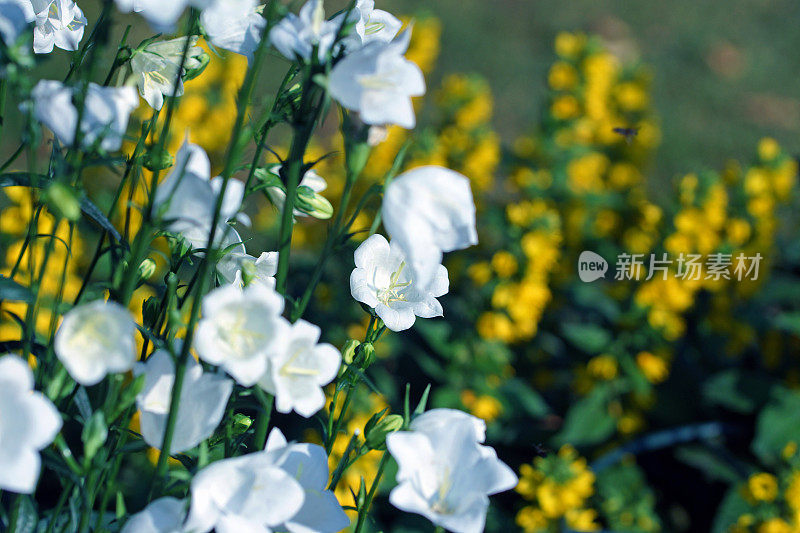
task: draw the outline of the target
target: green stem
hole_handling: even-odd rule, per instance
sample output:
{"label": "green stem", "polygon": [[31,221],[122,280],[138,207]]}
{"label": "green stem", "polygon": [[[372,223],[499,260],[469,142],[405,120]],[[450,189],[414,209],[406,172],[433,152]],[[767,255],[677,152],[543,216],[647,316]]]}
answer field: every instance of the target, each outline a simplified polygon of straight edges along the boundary
{"label": "green stem", "polygon": [[263,410],[257,418],[255,430],[254,443],[254,451],[259,451],[263,450],[266,444],[268,429],[274,402],[274,396],[266,393],[257,385],[253,389],[254,393],[262,406]]}
{"label": "green stem", "polygon": [[[262,35],[252,63],[248,70],[237,100],[237,115],[231,139],[229,144],[226,162],[222,176],[223,182],[217,198],[207,244],[206,258],[200,264],[197,285],[186,335],[182,344],[176,367],[175,378],[172,389],[170,407],[163,441],[150,494],[151,498],[157,481],[162,479],[166,472],[170,450],[177,419],[177,413],[187,365],[195,329],[199,316],[201,300],[210,266],[214,261],[214,242],[223,200],[228,183],[243,146],[244,138],[241,134],[247,109],[257,77],[260,64],[266,51],[267,37],[273,17],[270,17]],[[273,1],[270,13],[274,13],[275,7]]]}
{"label": "green stem", "polygon": [[373,500],[376,494],[382,477],[390,458],[388,451],[384,451],[383,455],[380,462],[376,476],[368,493],[363,507],[358,510],[358,518],[354,533],[360,533],[365,523]]}

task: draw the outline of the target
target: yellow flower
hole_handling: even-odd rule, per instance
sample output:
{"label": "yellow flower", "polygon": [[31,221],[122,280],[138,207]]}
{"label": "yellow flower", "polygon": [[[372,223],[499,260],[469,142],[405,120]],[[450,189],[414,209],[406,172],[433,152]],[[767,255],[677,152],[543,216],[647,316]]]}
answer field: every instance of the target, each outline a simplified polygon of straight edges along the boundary
{"label": "yellow flower", "polygon": [[775,159],[780,153],[780,147],[778,143],[774,138],[766,137],[760,140],[758,144],[758,154],[760,159],[767,162]]}
{"label": "yellow flower", "polygon": [[555,90],[569,90],[575,87],[578,81],[578,74],[575,68],[567,62],[560,61],[553,64],[548,75],[548,82],[551,88]]}
{"label": "yellow flower", "polygon": [[618,85],[616,89],[616,97],[621,108],[625,111],[639,111],[645,108],[648,103],[648,93],[638,84],[630,82],[626,82]]}
{"label": "yellow flower", "polygon": [[491,280],[492,272],[491,266],[486,262],[480,262],[472,265],[468,268],[467,273],[476,285],[484,285]]}
{"label": "yellow flower", "polygon": [[566,512],[566,517],[567,526],[572,530],[581,532],[588,531],[597,531],[601,528],[597,522],[597,512],[591,509],[573,509]]}
{"label": "yellow flower", "polygon": [[757,533],[791,533],[795,531],[787,522],[780,518],[772,518],[765,522],[760,525],[757,530]]}
{"label": "yellow flower", "polygon": [[759,501],[772,501],[777,497],[778,491],[778,486],[777,479],[771,474],[763,472],[752,475],[747,482],[747,490],[754,500]]}
{"label": "yellow flower", "polygon": [[516,515],[516,523],[522,528],[525,533],[536,533],[546,530],[549,523],[548,519],[541,510],[531,506],[526,506]]}
{"label": "yellow flower", "polygon": [[553,117],[559,120],[567,120],[577,117],[580,113],[580,103],[573,95],[563,95],[554,99],[553,103],[551,105],[551,113]]}
{"label": "yellow flower", "polygon": [[555,50],[557,54],[565,58],[574,59],[582,52],[587,40],[585,35],[578,33],[561,32],[556,36],[555,43]]}
{"label": "yellow flower", "polygon": [[590,360],[587,365],[587,369],[590,374],[597,379],[606,380],[610,380],[616,377],[618,372],[618,365],[616,360],[611,354],[603,354],[595,357]]}
{"label": "yellow flower", "polygon": [[669,372],[669,368],[666,362],[663,358],[646,351],[643,351],[636,355],[636,361],[637,365],[648,380],[652,383],[656,384],[665,380],[668,376]]}
{"label": "yellow flower", "polygon": [[499,276],[505,278],[512,276],[518,271],[518,263],[515,257],[510,252],[504,251],[499,251],[493,255],[491,263],[492,267]]}

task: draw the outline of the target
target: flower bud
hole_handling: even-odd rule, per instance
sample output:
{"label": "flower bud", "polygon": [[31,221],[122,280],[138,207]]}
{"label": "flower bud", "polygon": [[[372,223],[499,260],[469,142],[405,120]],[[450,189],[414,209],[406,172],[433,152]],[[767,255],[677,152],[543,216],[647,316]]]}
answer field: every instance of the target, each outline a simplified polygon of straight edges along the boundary
{"label": "flower bud", "polygon": [[138,272],[141,280],[146,280],[153,276],[156,271],[157,266],[154,260],[147,258],[139,265]]}
{"label": "flower bud", "polygon": [[315,218],[323,220],[329,219],[333,213],[333,207],[327,199],[313,191],[310,187],[304,186],[299,186],[297,190],[297,195],[295,208],[304,213]]}
{"label": "flower bud", "polygon": [[62,183],[54,182],[47,189],[45,193],[45,198],[48,208],[54,213],[73,222],[79,219],[81,211],[80,202],[74,190]]}
{"label": "flower bud", "polygon": [[365,343],[361,345],[361,349],[359,365],[362,369],[366,369],[374,362],[375,356],[375,351],[374,346],[370,343]]}
{"label": "flower bud", "polygon": [[200,64],[192,68],[187,69],[183,77],[184,81],[188,81],[193,79],[197,77],[202,74],[205,69],[210,61],[210,57],[208,53],[204,52],[193,56]]}
{"label": "flower bud", "polygon": [[402,416],[395,414],[387,416],[379,421],[372,427],[365,430],[365,444],[371,450],[386,450],[386,436],[403,428],[404,421]]}
{"label": "flower bud", "polygon": [[147,169],[153,171],[159,171],[171,167],[174,163],[174,158],[165,148],[157,152],[152,150],[143,155],[143,166]]}
{"label": "flower bud", "polygon": [[354,358],[357,347],[361,344],[358,340],[350,339],[345,343],[342,353],[343,361],[348,365],[353,363]]}

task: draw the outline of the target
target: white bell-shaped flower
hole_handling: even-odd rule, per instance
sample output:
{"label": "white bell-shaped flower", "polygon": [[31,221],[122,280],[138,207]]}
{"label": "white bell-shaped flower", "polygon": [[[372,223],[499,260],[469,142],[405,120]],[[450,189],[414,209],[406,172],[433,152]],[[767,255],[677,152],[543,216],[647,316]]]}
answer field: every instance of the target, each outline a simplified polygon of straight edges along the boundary
{"label": "white bell-shaped flower", "polygon": [[202,11],[201,20],[204,30],[213,45],[245,56],[251,60],[260,42],[267,20],[262,16],[263,6],[259,6],[256,0],[227,0],[217,2]]}
{"label": "white bell-shaped flower", "polygon": [[329,472],[327,454],[322,446],[305,443],[289,443],[278,428],[273,428],[269,435],[263,455],[266,462],[280,468],[297,480],[304,491],[304,503],[299,511],[277,529],[291,533],[336,533],[350,526],[350,521],[332,491],[326,490],[329,480]]}
{"label": "white bell-shaped flower", "polygon": [[191,483],[191,506],[185,529],[197,533],[205,533],[214,529],[220,533],[250,532],[257,533],[270,533],[289,520],[303,507],[305,496],[303,488],[294,476],[265,460],[262,451],[235,458],[225,459],[213,463],[196,474]]}
{"label": "white bell-shaped flower", "polygon": [[117,7],[122,13],[136,12],[141,14],[150,24],[156,31],[164,33],[171,32],[175,27],[176,23],[187,7],[191,6],[199,9],[203,9],[218,1],[225,4],[227,0],[116,0]]}
{"label": "white bell-shaped flower", "polygon": [[400,331],[410,328],[414,323],[416,317],[427,318],[442,316],[443,312],[441,305],[436,298],[447,293],[449,289],[448,271],[443,265],[439,265],[431,285],[423,290],[417,287],[407,263],[403,250],[394,242],[390,244],[383,236],[376,234],[365,240],[356,250],[354,256],[356,268],[352,271],[350,279],[351,294],[356,300],[365,304],[374,309],[386,326],[393,331]]}
{"label": "white bell-shaped flower", "polygon": [[[192,37],[185,61],[183,55],[188,37],[181,37],[165,41],[157,41],[147,45],[144,49],[135,51],[131,59],[130,64],[137,87],[142,97],[153,109],[159,110],[163,107],[164,97],[180,96],[184,93],[183,80],[179,76],[179,69],[182,77],[186,70],[197,68],[201,65],[200,55],[204,53],[202,48],[195,46],[198,37]],[[178,80],[177,91],[174,83]]]}
{"label": "white bell-shaped flower", "polygon": [[272,45],[283,55],[288,59],[292,61],[299,59],[309,61],[315,46],[318,51],[318,60],[323,61],[334,43],[347,13],[343,13],[330,20],[325,19],[323,0],[308,0],[297,15],[290,13],[285,17],[270,31],[269,38]]}
{"label": "white bell-shaped flower", "polygon": [[258,382],[263,389],[275,396],[276,410],[282,413],[293,411],[307,418],[319,411],[324,406],[325,398],[322,388],[336,378],[341,362],[341,354],[335,347],[326,343],[318,343],[321,332],[318,327],[304,320],[298,320],[276,338],[269,357],[267,370]]}
{"label": "white bell-shaped flower", "polygon": [[411,269],[411,276],[422,291],[432,286],[443,258],[443,253],[465,248],[477,244],[476,211],[468,178],[452,170],[435,166],[424,166],[407,171],[396,178],[388,186],[384,194],[382,209],[383,223],[393,243],[398,245],[403,251]]}
{"label": "white bell-shaped flower", "polygon": [[[169,454],[180,453],[195,447],[201,442],[211,436],[220,423],[233,387],[232,381],[219,375],[204,373],[202,366],[193,359],[189,358],[180,397],[175,428]],[[134,368],[134,375],[144,374],[145,378],[144,388],[137,397],[137,406],[140,413],[141,433],[145,441],[152,447],[160,449],[162,445],[171,403],[173,386],[175,378],[175,367],[171,356],[164,350],[157,350],[143,363],[137,363]]]}
{"label": "white bell-shaped flower", "polygon": [[152,502],[142,511],[131,516],[122,528],[121,533],[190,533],[183,525],[187,514],[187,505],[185,501],[170,497],[162,497]]}
{"label": "white bell-shaped flower", "polygon": [[58,358],[75,381],[85,386],[97,385],[108,373],[126,372],[132,368],[136,359],[135,333],[136,325],[130,312],[119,304],[111,301],[98,300],[94,302],[78,305],[66,313],[55,337],[54,349]]}
{"label": "white bell-shaped flower", "polygon": [[498,458],[493,448],[482,445],[484,429],[483,422],[470,415],[450,409],[432,409],[411,422],[410,431],[398,431],[387,436],[387,448],[398,464],[397,485],[391,492],[390,501],[396,508],[424,516],[435,524],[455,533],[479,533],[483,531],[489,502],[488,496],[516,487],[518,479],[512,470]]}
{"label": "white bell-shaped flower", "polygon": [[344,107],[359,113],[362,121],[367,124],[378,125],[395,124],[408,129],[415,127],[416,121],[411,97],[424,95],[426,88],[423,74],[418,66],[404,57],[410,40],[410,31],[406,30],[392,42],[374,41],[348,55],[336,64],[331,72],[329,80],[329,91],[332,97]]}
{"label": "white bell-shaped flower", "polygon": [[[85,107],[81,124],[82,146],[86,147],[91,146],[100,139],[100,146],[104,151],[117,151],[121,146],[131,113],[138,106],[139,100],[136,90],[132,87],[104,87],[94,83],[89,83],[85,99]],[[35,118],[52,130],[61,143],[72,147],[74,141],[78,112],[73,103],[74,89],[60,82],[51,80],[40,80],[31,93]]]}
{"label": "white bell-shaped flower", "polygon": [[355,9],[359,18],[355,25],[355,32],[346,39],[345,44],[349,52],[372,42],[390,42],[398,33],[402,26],[402,22],[391,14],[383,10],[375,9],[375,0],[358,0]]}
{"label": "white bell-shaped flower", "polygon": [[[221,177],[210,178],[210,161],[206,153],[200,146],[190,143],[187,139],[177,153],[172,169],[163,182],[159,184],[154,200],[154,208],[159,211],[162,218],[168,222],[167,230],[181,234],[195,249],[202,249],[207,246],[217,201],[224,181]],[[241,241],[233,228],[228,225],[227,221],[234,218],[240,209],[244,193],[244,183],[235,179],[229,179],[220,210],[215,238],[215,245],[234,243]]]}
{"label": "white bell-shaped flower", "polygon": [[29,494],[34,492],[38,481],[41,465],[40,451],[52,442],[62,426],[62,420],[54,405],[42,394],[34,390],[34,379],[31,369],[21,358],[11,354],[0,357],[0,489],[13,492]]}
{"label": "white bell-shaped flower", "polygon": [[34,52],[38,54],[50,53],[56,47],[70,51],[77,50],[84,33],[87,22],[82,11],[73,0],[14,0],[23,9],[27,22],[35,22],[33,45]]}
{"label": "white bell-shaped flower", "polygon": [[221,366],[241,385],[247,387],[255,385],[267,370],[267,359],[285,342],[288,335],[288,322],[281,316],[284,306],[284,298],[273,290],[260,284],[251,284],[243,290],[236,286],[230,285],[215,289],[205,296],[202,303],[203,318],[199,321],[196,331],[194,345],[201,359],[208,363]]}
{"label": "white bell-shaped flower", "polygon": [[263,284],[267,288],[273,289],[276,284],[275,276],[277,272],[278,258],[278,252],[264,252],[257,258],[241,252],[234,252],[225,255],[223,259],[217,264],[217,270],[225,281],[243,289],[245,276],[249,279],[251,283]]}

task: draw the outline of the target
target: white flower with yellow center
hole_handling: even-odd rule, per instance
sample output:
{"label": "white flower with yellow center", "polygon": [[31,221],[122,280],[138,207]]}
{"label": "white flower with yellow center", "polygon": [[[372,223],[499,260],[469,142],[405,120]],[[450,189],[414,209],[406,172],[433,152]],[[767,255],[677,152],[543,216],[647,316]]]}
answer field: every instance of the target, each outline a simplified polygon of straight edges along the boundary
{"label": "white flower with yellow center", "polygon": [[433,409],[414,419],[410,426],[410,431],[398,431],[387,436],[387,448],[398,464],[397,485],[390,494],[390,502],[399,509],[425,516],[435,524],[455,533],[479,533],[483,531],[489,502],[488,496],[516,487],[518,479],[512,470],[498,458],[493,448],[481,444],[485,437],[485,426],[482,420],[462,412],[450,409]]}
{"label": "white flower with yellow center", "polygon": [[245,278],[251,283],[262,284],[269,289],[273,289],[277,283],[274,277],[277,272],[278,258],[278,252],[264,252],[257,258],[245,253],[236,251],[227,254],[218,262],[217,271],[226,282],[241,288],[245,287]]}
{"label": "white flower with yellow center", "polygon": [[110,301],[99,300],[80,305],[67,312],[55,337],[54,349],[58,358],[75,381],[85,386],[97,385],[108,373],[125,372],[131,369],[136,359],[135,334],[136,326],[131,313],[119,304]]}
{"label": "white flower with yellow center", "polygon": [[[198,37],[192,37],[185,61],[183,55],[188,37],[181,37],[172,40],[152,42],[143,49],[134,51],[130,61],[130,64],[136,84],[142,97],[152,108],[159,110],[163,105],[164,97],[181,96],[184,90],[182,77],[187,70],[198,68],[201,64],[199,57],[204,53],[202,48],[195,46]],[[176,79],[178,81],[177,92],[175,88]]]}
{"label": "white flower with yellow center", "polygon": [[355,25],[355,32],[348,37],[345,42],[345,46],[350,50],[363,46],[371,42],[389,42],[395,37],[402,27],[402,22],[390,13],[379,9],[375,9],[375,4],[374,0],[358,0],[355,9],[359,19]]}
{"label": "white flower with yellow center", "polygon": [[249,387],[256,383],[267,370],[267,359],[277,343],[282,342],[288,328],[288,322],[281,316],[284,306],[283,297],[273,290],[261,284],[251,284],[243,290],[233,285],[217,288],[204,297],[202,305],[203,317],[197,325],[194,346],[201,359],[211,364],[221,366],[242,386]]}
{"label": "white flower with yellow center", "polygon": [[426,290],[420,290],[414,282],[403,251],[394,242],[390,244],[383,236],[376,234],[365,240],[354,253],[355,267],[350,276],[351,294],[356,300],[374,308],[377,314],[388,328],[394,331],[409,329],[414,323],[416,317],[427,318],[442,316],[443,312],[442,307],[436,298],[447,293],[449,289],[449,283],[447,269],[439,264],[432,283]]}
{"label": "white flower with yellow center", "polygon": [[41,459],[38,452],[52,442],[63,424],[59,413],[51,402],[42,394],[34,390],[34,379],[30,367],[20,358],[11,354],[0,357],[0,489],[13,492],[29,494],[35,491],[41,467]]}
{"label": "white flower with yellow center", "polygon": [[87,22],[82,11],[73,0],[14,0],[23,9],[27,22],[35,22],[33,45],[34,52],[40,54],[52,52],[54,46],[69,51],[77,50],[84,33]]}
{"label": "white flower with yellow center", "polygon": [[[233,385],[232,381],[221,376],[203,372],[202,366],[193,359],[189,358],[179,404],[174,434],[169,454],[181,453],[194,447],[212,435],[222,419]],[[164,350],[157,350],[143,363],[137,363],[133,370],[135,375],[145,374],[144,388],[137,397],[137,406],[140,412],[141,432],[145,442],[151,446],[160,449],[162,445],[170,407],[175,376],[175,368],[171,356]]]}
{"label": "white flower with yellow center", "polygon": [[304,320],[299,320],[280,335],[270,355],[268,367],[258,384],[265,390],[275,396],[276,410],[282,413],[287,413],[293,410],[306,418],[310,417],[324,406],[325,398],[322,388],[336,378],[341,362],[341,354],[335,347],[326,343],[318,343],[321,331],[318,327]]}

